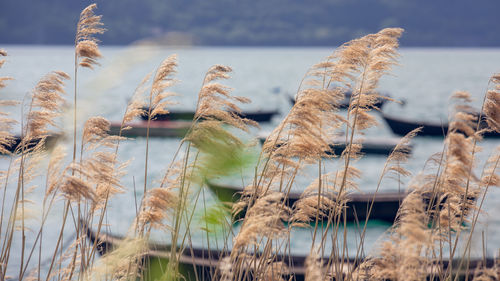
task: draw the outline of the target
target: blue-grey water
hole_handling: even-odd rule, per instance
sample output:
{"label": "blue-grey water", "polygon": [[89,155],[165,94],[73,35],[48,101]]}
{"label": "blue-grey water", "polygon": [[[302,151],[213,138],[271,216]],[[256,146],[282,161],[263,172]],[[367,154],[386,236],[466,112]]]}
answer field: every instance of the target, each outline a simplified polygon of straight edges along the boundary
{"label": "blue-grey water", "polygon": [[[234,69],[233,78],[225,83],[234,88],[234,94],[252,99],[252,103],[242,107],[246,109],[278,109],[282,113],[269,124],[263,124],[261,130],[271,130],[291,108],[287,96],[295,94],[306,69],[331,53],[332,48],[225,48],[221,47],[167,48],[151,48],[101,47],[104,58],[98,61],[102,64],[93,71],[85,69],[79,71],[79,107],[78,118],[80,126],[89,116],[100,115],[112,121],[120,121],[128,100],[143,77],[158,66],[163,59],[172,54],[177,54],[179,64],[177,78],[180,82],[172,89],[179,94],[176,108],[194,109],[198,92],[207,69],[214,64],[230,65]],[[405,106],[390,104],[383,109],[389,113],[422,120],[447,120],[449,111],[449,96],[456,91],[469,91],[475,99],[474,106],[480,106],[491,75],[500,71],[500,49],[447,49],[413,48],[400,50],[400,64],[381,80],[379,90],[398,100],[405,100]],[[7,61],[0,70],[0,76],[10,76],[15,79],[8,82],[8,86],[0,91],[2,99],[11,99],[22,101],[43,75],[53,70],[63,70],[73,76],[73,48],[66,46],[2,46],[8,53]],[[121,143],[119,154],[122,161],[131,160],[122,183],[127,189],[125,193],[114,198],[110,205],[107,218],[113,232],[119,234],[125,233],[135,216],[134,185],[141,191],[144,181],[144,166],[145,140],[139,138]],[[492,188],[488,193],[474,241],[474,252],[481,255],[481,231],[485,233],[487,244],[487,254],[492,257],[500,247],[500,218],[495,215],[499,213],[500,190]],[[148,187],[153,187],[170,163],[179,144],[178,139],[150,139]],[[442,140],[438,138],[415,138],[414,150],[407,167],[413,174],[417,174],[431,155],[441,151],[443,147]],[[376,187],[385,159],[381,157],[366,156],[354,165],[363,172],[359,184],[361,191],[373,191]],[[60,203],[50,216],[44,232],[44,258],[52,255],[51,248],[58,233],[62,213]],[[293,253],[308,254],[311,242],[311,229],[297,229],[292,232],[291,249]],[[31,237],[37,231],[45,178],[39,177],[34,182],[38,187],[31,196],[35,203],[33,210],[32,229],[28,236],[28,245],[33,242]],[[384,225],[371,225],[368,230],[364,249],[369,251],[388,227]],[[479,156],[478,163],[482,164],[490,152],[499,144],[498,140],[486,140],[482,143],[484,150]],[[394,136],[380,117],[380,125],[375,129],[369,130],[368,136]],[[348,244],[351,254],[359,240],[356,228],[352,227],[348,231]],[[195,225],[192,230],[194,245],[206,245],[204,235]],[[310,174],[301,175],[294,188],[300,189],[316,176],[314,168]],[[9,267],[15,272],[19,263],[19,251],[13,250]],[[72,116],[67,112],[61,125],[68,133],[72,129]],[[381,192],[397,189],[397,184],[390,180],[384,180]],[[154,233],[153,239],[168,243],[169,237],[161,233]],[[334,158],[326,164],[327,172],[340,166]],[[11,184],[7,188],[6,202],[12,199],[15,186]],[[0,168],[6,171],[10,159],[3,156],[0,160]],[[73,90],[72,81],[67,84],[68,100],[71,105]],[[11,113],[18,121],[22,113],[20,108]],[[241,178],[235,177],[233,184],[241,184]],[[16,238],[14,250],[22,244]],[[71,238],[71,228],[67,229],[66,237]],[[68,146],[73,142],[69,136],[66,141]],[[251,178],[244,178],[245,183],[249,182]],[[211,201],[209,193],[206,200]]]}

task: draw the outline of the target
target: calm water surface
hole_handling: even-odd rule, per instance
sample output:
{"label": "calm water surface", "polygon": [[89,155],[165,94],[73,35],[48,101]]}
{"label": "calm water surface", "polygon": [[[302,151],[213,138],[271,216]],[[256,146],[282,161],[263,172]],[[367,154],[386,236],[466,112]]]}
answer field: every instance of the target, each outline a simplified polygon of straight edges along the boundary
{"label": "calm water surface", "polygon": [[[143,77],[158,66],[163,58],[177,53],[179,65],[177,78],[181,81],[173,88],[179,95],[177,108],[194,109],[198,92],[207,69],[214,64],[230,65],[234,70],[233,78],[226,83],[234,89],[234,94],[251,98],[253,102],[243,109],[278,109],[283,113],[269,124],[262,124],[262,130],[271,130],[291,108],[286,96],[294,95],[304,74],[309,67],[331,53],[334,49],[324,48],[232,48],[138,49],[119,47],[102,47],[103,58],[100,66],[95,71],[81,70],[79,78],[79,124],[92,115],[101,115],[112,121],[120,121],[128,100]],[[401,49],[400,65],[381,81],[379,89],[396,99],[405,101],[406,105],[392,104],[383,109],[391,114],[426,120],[448,120],[449,96],[455,91],[462,90],[469,91],[476,100],[474,104],[479,108],[490,76],[500,70],[500,49],[417,49]],[[2,46],[8,53],[7,62],[0,70],[0,76],[10,76],[14,78],[2,92],[2,98],[21,101],[43,75],[52,70],[63,70],[73,75],[73,48],[64,46]],[[114,233],[123,234],[130,225],[135,215],[133,186],[142,187],[144,183],[144,163],[145,139],[137,139],[121,143],[120,160],[132,160],[122,183],[128,190],[114,199],[109,210],[108,219]],[[487,238],[488,255],[492,256],[500,246],[500,218],[494,214],[499,214],[500,190],[491,189],[485,203],[484,212],[477,234],[484,230]],[[171,161],[180,141],[173,139],[151,139],[150,144],[150,163],[148,186],[153,186]],[[417,174],[431,155],[442,150],[441,139],[416,138],[414,142],[414,152],[407,167],[412,173]],[[364,173],[358,184],[363,192],[375,190],[385,158],[367,156],[354,165]],[[297,229],[292,232],[291,253],[308,254],[311,240],[311,229]],[[57,236],[59,225],[61,213],[58,209],[49,219],[44,236],[44,245],[49,249]],[[368,252],[388,227],[376,224],[369,227],[365,245]],[[380,127],[369,131],[367,135],[392,137],[392,133],[380,118]],[[489,152],[499,144],[498,140],[487,140],[483,142],[484,152],[479,155],[480,163],[484,162]],[[349,227],[348,247],[353,251],[359,239],[356,227]],[[311,175],[305,174],[297,182],[296,189],[300,189],[315,177],[317,171],[313,168]],[[193,228],[193,245],[207,245],[203,233]],[[394,181],[387,180],[382,183],[382,192],[399,188]],[[72,118],[66,114],[62,126],[71,131]],[[339,166],[335,159],[326,163],[326,170],[335,169]],[[159,241],[168,242],[169,237],[157,232],[153,237]],[[9,158],[0,158],[0,167],[5,170],[9,163]],[[33,198],[42,198],[43,191],[34,190]],[[17,251],[13,251],[12,268],[16,268]],[[69,101],[73,91],[70,81],[67,88]],[[19,120],[21,109],[11,114]],[[7,192],[6,200],[13,198],[12,192]],[[224,181],[242,183],[238,178]],[[70,228],[66,235],[69,239],[73,235]],[[35,182],[43,187],[43,178]],[[32,231],[37,230],[35,218]],[[207,192],[207,202],[213,200]],[[136,195],[140,198],[142,192],[138,191]],[[51,251],[45,251],[48,257]],[[41,207],[36,205],[34,211]]]}

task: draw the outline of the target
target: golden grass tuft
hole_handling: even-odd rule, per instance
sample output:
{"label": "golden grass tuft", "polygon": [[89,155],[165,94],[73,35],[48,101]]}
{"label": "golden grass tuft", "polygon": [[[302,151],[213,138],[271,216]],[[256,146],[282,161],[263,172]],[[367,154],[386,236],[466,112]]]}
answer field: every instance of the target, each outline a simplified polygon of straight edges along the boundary
{"label": "golden grass tuft", "polygon": [[79,21],[77,25],[77,32],[75,40],[75,55],[78,60],[78,64],[79,66],[93,69],[93,65],[98,65],[97,59],[102,56],[98,48],[98,40],[93,36],[96,34],[101,34],[105,32],[105,30],[101,21],[102,16],[95,16],[94,11],[97,7],[96,3],[88,6],[81,12]]}
{"label": "golden grass tuft", "polygon": [[283,199],[283,193],[269,192],[268,194],[257,199],[254,205],[248,209],[241,229],[234,240],[231,256],[236,257],[240,252],[244,252],[249,245],[257,245],[259,237],[263,236],[271,239],[285,235],[287,228],[284,226],[283,221],[289,221],[290,210],[281,203]]}
{"label": "golden grass tuft", "polygon": [[40,80],[33,90],[33,96],[30,113],[28,113],[27,136],[28,139],[46,137],[50,132],[47,127],[48,125],[56,126],[54,119],[60,115],[60,108],[64,101],[63,95],[65,94],[64,85],[64,81],[70,78],[65,72],[55,71],[48,74]]}
{"label": "golden grass tuft", "polygon": [[168,211],[172,212],[178,201],[177,195],[169,188],[153,188],[149,190],[147,195],[146,195],[144,204],[144,208],[139,215],[139,223],[144,226],[150,224],[152,228],[164,228],[165,226],[164,221],[167,217]]}

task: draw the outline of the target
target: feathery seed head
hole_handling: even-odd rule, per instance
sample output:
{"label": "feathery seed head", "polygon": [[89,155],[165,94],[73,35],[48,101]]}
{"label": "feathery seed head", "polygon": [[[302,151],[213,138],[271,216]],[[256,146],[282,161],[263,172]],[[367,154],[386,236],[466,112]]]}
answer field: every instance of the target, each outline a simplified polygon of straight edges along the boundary
{"label": "feathery seed head", "polygon": [[489,127],[496,132],[500,133],[500,81],[496,86],[498,88],[495,90],[491,90],[487,92],[486,97],[485,103],[483,109],[486,117],[486,121]]}
{"label": "feathery seed head", "polygon": [[98,48],[98,40],[93,36],[96,34],[101,34],[105,32],[105,28],[102,28],[101,17],[94,14],[94,9],[98,6],[95,4],[91,4],[81,12],[79,21],[77,25],[77,32],[75,40],[75,51],[78,63],[81,67],[93,68],[93,65],[98,65],[97,60],[102,56]]}
{"label": "feathery seed head", "polygon": [[105,138],[108,136],[108,132],[110,129],[110,122],[106,119],[102,117],[98,116],[96,117],[92,117],[88,119],[85,123],[83,132],[82,141],[84,145],[90,142],[96,142]]}
{"label": "feathery seed head", "polygon": [[149,190],[147,195],[145,199],[144,208],[139,215],[139,221],[142,225],[151,224],[152,228],[159,227],[157,228],[164,227],[163,220],[167,218],[167,211],[175,207],[178,201],[177,196],[172,192],[170,188],[154,188]]}
{"label": "feathery seed head", "polygon": [[[170,112],[165,108],[170,105],[177,104],[174,102],[166,99],[177,95],[176,93],[170,92],[165,92],[166,88],[173,86],[177,81],[173,78],[176,72],[177,60],[177,55],[172,55],[164,59],[156,71],[153,79],[149,99],[149,111],[147,112],[148,116],[151,120],[158,114],[166,114]],[[149,80],[148,75],[143,81],[143,83]],[[133,107],[131,112],[137,112],[138,108],[134,110]]]}
{"label": "feathery seed head", "polygon": [[[17,123],[17,121],[13,119],[5,117],[9,114],[8,113],[0,111],[0,153],[6,155],[10,154],[10,152],[7,148],[12,146],[15,142],[14,137],[9,131],[11,130],[13,125]],[[0,100],[0,106],[13,106],[18,104],[18,102],[9,100]],[[0,77],[0,90],[6,86],[5,82],[13,79],[9,77]],[[0,48],[0,56],[7,56],[7,52]],[[4,59],[0,59],[0,69],[5,61]]]}
{"label": "feathery seed head", "polygon": [[233,248],[231,255],[232,257],[243,251],[249,245],[254,244],[256,245],[259,237],[265,237],[272,239],[284,235],[286,230],[283,221],[289,221],[290,210],[282,204],[283,193],[269,191],[268,194],[256,199],[255,204],[248,209],[241,230],[234,239]]}
{"label": "feathery seed head", "polygon": [[237,97],[231,95],[231,88],[217,82],[216,81],[220,79],[229,79],[229,74],[232,70],[230,67],[221,65],[215,65],[209,69],[205,77],[204,82],[198,96],[198,100],[195,115],[195,121],[202,120],[212,120],[224,123],[244,131],[248,131],[248,126],[257,126],[257,122],[240,117],[241,109],[237,106],[235,102],[246,103],[250,102],[249,98]]}
{"label": "feathery seed head", "polygon": [[46,75],[38,82],[33,91],[32,98],[32,103],[33,109],[28,114],[28,122],[27,126],[28,130],[28,139],[40,137],[44,137],[48,134],[48,130],[46,127],[49,125],[56,125],[53,119],[60,115],[60,108],[64,101],[63,94],[65,94],[64,87],[64,80],[66,80],[70,77],[65,73],[60,71],[55,71]]}
{"label": "feathery seed head", "polygon": [[101,51],[100,53],[98,46],[98,45],[95,41],[87,40],[82,40],[84,41],[80,41],[76,47],[76,50],[77,56],[82,59],[78,62],[81,67],[86,67],[92,69],[93,69],[93,65],[99,65],[98,61],[96,60],[102,57]]}
{"label": "feathery seed head", "polygon": [[75,202],[79,202],[82,200],[87,200],[91,202],[89,203],[95,204],[96,200],[96,195],[92,188],[88,182],[75,176],[66,176],[63,183],[60,188],[65,197],[69,200]]}
{"label": "feathery seed head", "polygon": [[232,72],[232,68],[228,66],[222,65],[213,65],[207,72],[204,80],[204,84],[207,84],[215,80],[222,79],[228,79],[230,78],[229,73]]}

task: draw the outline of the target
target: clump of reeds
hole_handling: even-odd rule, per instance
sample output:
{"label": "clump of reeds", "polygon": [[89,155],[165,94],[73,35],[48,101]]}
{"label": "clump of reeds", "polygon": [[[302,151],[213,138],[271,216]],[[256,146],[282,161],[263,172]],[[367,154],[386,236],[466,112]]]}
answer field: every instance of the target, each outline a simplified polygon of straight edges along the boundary
{"label": "clump of reeds", "polygon": [[[7,154],[11,153],[6,149],[14,144],[14,137],[10,132],[13,125],[17,123],[16,120],[7,117],[8,113],[1,112],[0,115],[2,117],[0,120],[0,154]],[[0,77],[0,90],[6,86],[6,82],[12,79],[11,77],[5,77]],[[14,101],[2,100],[0,102],[0,106],[13,106],[18,103]],[[0,57],[3,57],[7,56],[7,52],[0,48]],[[2,58],[0,60],[0,68],[3,66],[6,60]]]}
{"label": "clump of reeds", "polygon": [[77,87],[78,67],[81,67],[93,69],[93,65],[98,65],[97,59],[102,56],[98,47],[98,39],[94,37],[97,34],[101,34],[105,32],[105,30],[101,21],[102,16],[99,15],[95,15],[94,11],[97,7],[96,3],[88,6],[81,12],[79,20],[77,24],[77,29],[75,39],[74,76],[74,97],[73,128],[74,126],[73,135],[73,161],[74,163],[76,158],[77,118]]}
{"label": "clump of reeds", "polygon": [[[472,235],[489,186],[500,185],[498,170],[500,156],[499,149],[488,159],[480,176],[476,174],[478,144],[485,132],[500,131],[500,76],[494,75],[490,81],[493,89],[487,91],[481,115],[471,114],[470,97],[466,92],[457,92],[453,99],[466,103],[458,105],[445,140],[443,152],[429,160],[438,168],[420,175],[408,187],[408,194],[402,203],[396,221],[374,255],[363,257],[364,236],[373,203],[369,205],[367,217],[360,233],[360,244],[355,251],[356,266],[350,263],[346,240],[346,206],[348,193],[356,191],[358,179],[364,175],[353,165],[361,156],[362,143],[354,139],[377,122],[370,113],[381,97],[376,90],[379,80],[397,61],[398,40],[403,29],[391,28],[348,42],[307,72],[296,95],[296,102],[290,112],[265,141],[252,183],[247,186],[240,201],[233,206],[234,211],[246,211],[239,232],[226,234],[224,248],[231,248],[231,253],[219,257],[218,269],[210,273],[222,280],[294,280],[294,274],[289,252],[292,227],[308,227],[313,223],[311,250],[305,262],[305,280],[423,280],[434,277],[444,280],[456,279],[458,275],[453,268],[443,266],[445,249],[449,251],[449,259],[461,256],[459,268],[468,268],[466,257],[470,255]],[[48,166],[40,225],[33,245],[27,246],[25,239],[28,230],[25,223],[30,217],[28,196],[33,189],[30,185],[42,158],[40,146],[30,149],[26,145],[28,141],[48,136],[61,107],[64,82],[70,77],[62,72],[53,72],[42,78],[35,88],[24,131],[19,160],[12,161],[17,165],[0,176],[5,192],[12,172],[18,172],[16,194],[9,214],[3,201],[1,214],[12,218],[6,226],[1,224],[0,279],[5,279],[13,240],[18,231],[22,243],[19,279],[30,277],[41,279],[42,262],[39,257],[37,270],[28,273],[35,250],[42,257],[44,224],[57,199],[62,198],[64,207],[58,237],[45,273],[46,279],[142,279],[155,278],[144,273],[150,264],[147,241],[153,228],[166,233],[171,242],[170,252],[163,256],[168,262],[160,275],[165,280],[183,280],[193,276],[182,276],[180,262],[190,246],[196,207],[202,199],[205,218],[210,217],[210,209],[206,207],[203,186],[206,181],[236,174],[247,164],[247,146],[234,131],[249,132],[249,127],[257,124],[240,116],[239,103],[248,103],[248,99],[232,95],[232,89],[219,82],[229,78],[232,68],[218,64],[208,69],[199,93],[193,124],[178,149],[185,148],[182,154],[177,154],[157,187],[148,189],[148,140],[146,144],[143,195],[134,224],[126,240],[98,261],[95,254],[102,249],[99,241],[87,242],[87,227],[97,227],[97,235],[104,231],[107,206],[113,195],[122,191],[123,164],[117,161],[119,137],[109,136],[110,122],[102,117],[92,117],[84,123],[79,160],[76,155],[76,77],[78,67],[93,68],[101,56],[95,35],[103,33],[101,17],[94,14],[94,4],[84,9],[80,16],[75,43],[75,62],[74,139],[73,162],[64,165],[65,153],[61,147],[55,148]],[[154,75],[147,75],[138,88],[122,119],[122,131],[136,116],[148,114],[148,128],[158,114],[167,114],[174,94],[167,90],[175,84],[177,56],[170,56],[161,63]],[[409,133],[388,157],[376,188],[378,193],[383,178],[390,175],[401,186],[409,172],[402,166],[408,159],[408,143],[419,130]],[[292,207],[287,206],[288,195],[297,184],[296,179],[310,165],[317,165],[318,176],[305,189],[299,201]],[[3,117],[0,121],[0,153],[14,140],[9,132],[13,121]],[[344,132],[346,148],[340,155],[332,155],[331,138]],[[475,280],[494,280],[499,275],[488,268],[476,271]],[[347,92],[352,94],[346,118],[338,113],[338,107]],[[64,235],[68,223],[76,232],[69,248],[63,249]],[[339,156],[341,167],[335,171],[325,171],[324,162]],[[467,239],[464,251],[458,247],[459,237]],[[3,77],[0,81],[0,90],[10,78]],[[332,249],[326,249],[326,239],[332,239]],[[147,96],[147,84],[151,79],[152,83]],[[206,220],[202,227],[209,235]],[[488,127],[481,127],[483,118]],[[0,49],[0,57],[7,53]]]}

